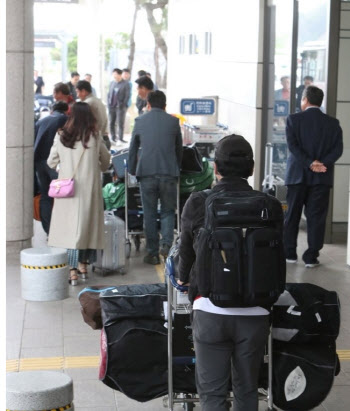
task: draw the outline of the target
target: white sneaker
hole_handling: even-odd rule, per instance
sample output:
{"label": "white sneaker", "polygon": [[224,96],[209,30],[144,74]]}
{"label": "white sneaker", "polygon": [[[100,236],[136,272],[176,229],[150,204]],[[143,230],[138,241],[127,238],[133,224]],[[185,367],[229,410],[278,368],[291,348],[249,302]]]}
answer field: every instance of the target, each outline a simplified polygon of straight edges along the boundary
{"label": "white sneaker", "polygon": [[318,262],[314,262],[316,263],[306,263],[305,266],[307,268],[314,268],[320,265],[320,263]]}
{"label": "white sneaker", "polygon": [[297,259],[288,259],[287,257],[286,262],[289,263],[293,264],[297,262]]}

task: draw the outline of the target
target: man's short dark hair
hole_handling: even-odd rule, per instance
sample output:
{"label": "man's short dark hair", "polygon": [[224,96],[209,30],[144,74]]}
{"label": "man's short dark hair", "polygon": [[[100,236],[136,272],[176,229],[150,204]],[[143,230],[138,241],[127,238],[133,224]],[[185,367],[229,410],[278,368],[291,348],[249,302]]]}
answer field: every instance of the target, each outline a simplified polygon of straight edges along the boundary
{"label": "man's short dark hair", "polygon": [[154,86],[153,81],[147,76],[145,75],[134,81],[141,87],[144,87],[149,90],[153,90]]}
{"label": "man's short dark hair", "polygon": [[74,72],[71,72],[71,78],[76,77],[74,76],[79,76],[80,78],[80,74],[76,71],[72,71]]}
{"label": "man's short dark hair", "polygon": [[64,112],[68,111],[69,107],[67,103],[63,101],[56,101],[52,106],[52,112],[56,111],[64,113]]}
{"label": "man's short dark hair", "polygon": [[315,86],[310,85],[304,89],[302,97],[307,99],[310,104],[313,105],[320,107],[322,104],[324,95],[323,91],[319,88]]}
{"label": "man's short dark hair", "polygon": [[58,93],[59,92],[63,94],[64,95],[70,95],[70,91],[68,85],[62,82],[58,82],[60,83],[55,84],[54,89],[54,93]]}
{"label": "man's short dark hair", "polygon": [[86,80],[79,80],[76,85],[76,89],[81,90],[85,90],[89,93],[92,93],[92,87],[90,83]]}
{"label": "man's short dark hair", "polygon": [[130,70],[127,68],[125,68],[121,71],[125,72],[130,73]]}
{"label": "man's short dark hair", "polygon": [[138,76],[141,77],[146,75],[147,74],[145,70],[139,70],[138,72]]}
{"label": "man's short dark hair", "polygon": [[313,82],[314,80],[315,79],[311,76],[308,75],[304,76],[303,80],[306,81],[304,80],[308,80]]}
{"label": "man's short dark hair", "polygon": [[122,70],[118,69],[120,68],[117,68],[113,69],[113,72],[115,72],[119,74],[120,76],[122,74]]}
{"label": "man's short dark hair", "polygon": [[152,108],[156,108],[165,109],[166,105],[166,96],[162,91],[156,90],[157,91],[152,91],[148,94],[147,98],[147,102],[149,103]]}
{"label": "man's short dark hair", "polygon": [[252,175],[254,166],[253,151],[249,142],[242,137],[243,136],[233,134],[222,138],[218,143],[215,150],[215,161],[217,169],[221,176],[226,177],[232,177],[236,176],[238,177],[247,178]]}

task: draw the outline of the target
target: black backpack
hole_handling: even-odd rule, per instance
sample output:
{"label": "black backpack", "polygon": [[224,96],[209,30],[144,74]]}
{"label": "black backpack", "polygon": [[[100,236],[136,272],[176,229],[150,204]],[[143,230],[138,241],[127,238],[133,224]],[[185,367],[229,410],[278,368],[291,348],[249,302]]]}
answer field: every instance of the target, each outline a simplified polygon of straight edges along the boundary
{"label": "black backpack", "polygon": [[241,307],[258,306],[271,307],[285,289],[286,267],[283,246],[283,214],[281,203],[274,197],[254,190],[250,191],[213,192],[208,190],[202,193],[206,196],[205,205],[205,220],[204,227],[199,230],[196,245],[196,253],[195,272],[199,294],[203,297],[208,297],[214,305],[221,307]]}

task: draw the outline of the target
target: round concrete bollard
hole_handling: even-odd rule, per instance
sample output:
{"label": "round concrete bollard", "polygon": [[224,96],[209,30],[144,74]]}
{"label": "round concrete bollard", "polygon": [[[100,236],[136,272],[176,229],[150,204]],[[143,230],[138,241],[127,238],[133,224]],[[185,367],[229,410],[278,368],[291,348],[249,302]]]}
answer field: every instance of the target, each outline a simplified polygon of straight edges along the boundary
{"label": "round concrete bollard", "polygon": [[22,372],[7,373],[6,384],[6,411],[34,411],[53,410],[57,411],[66,410],[74,410],[73,399],[73,383],[71,378],[67,375],[63,373],[50,371],[26,371]]}
{"label": "round concrete bollard", "polygon": [[61,300],[68,297],[68,278],[69,272],[67,251],[65,249],[49,247],[42,247],[38,248],[29,248],[21,251],[21,282],[22,298],[31,301],[48,301]]}

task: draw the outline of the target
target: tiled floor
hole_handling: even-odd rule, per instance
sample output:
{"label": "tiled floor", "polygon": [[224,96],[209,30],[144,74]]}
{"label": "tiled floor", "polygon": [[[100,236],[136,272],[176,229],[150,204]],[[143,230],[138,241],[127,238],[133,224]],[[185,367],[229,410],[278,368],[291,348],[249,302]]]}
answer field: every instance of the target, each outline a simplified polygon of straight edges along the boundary
{"label": "tiled floor", "polygon": [[[9,255],[7,261],[7,358],[9,371],[42,368],[51,366],[58,371],[67,373],[72,377],[74,385],[74,403],[76,411],[125,411],[140,410],[159,411],[164,410],[162,398],[142,404],[129,399],[124,395],[107,387],[98,380],[98,364],[100,332],[93,330],[83,322],[77,297],[80,290],[87,284],[99,284],[116,285],[126,283],[148,283],[161,281],[161,271],[152,266],[145,266],[142,262],[143,248],[138,255],[133,248],[128,274],[124,275],[114,275],[103,277],[91,272],[89,280],[85,283],[81,282],[77,287],[70,287],[69,298],[62,301],[50,302],[32,302],[21,299],[19,255]],[[306,269],[300,261],[294,265],[288,265],[288,282],[310,282],[338,292],[342,305],[342,319],[341,332],[337,342],[337,348],[341,350],[350,350],[350,273],[346,261],[346,246],[342,244],[325,245],[320,258],[322,265],[315,269]],[[350,402],[350,356],[348,361],[341,361],[342,370],[325,402],[315,410],[348,411]],[[40,226],[36,225],[34,244],[39,245],[44,241]],[[300,256],[305,245],[305,232],[300,234]],[[266,410],[266,403],[261,402],[260,410]],[[79,357],[82,365],[71,366],[74,361],[79,363]],[[174,409],[179,410],[184,409],[178,404]],[[198,404],[195,409],[200,411]]]}

